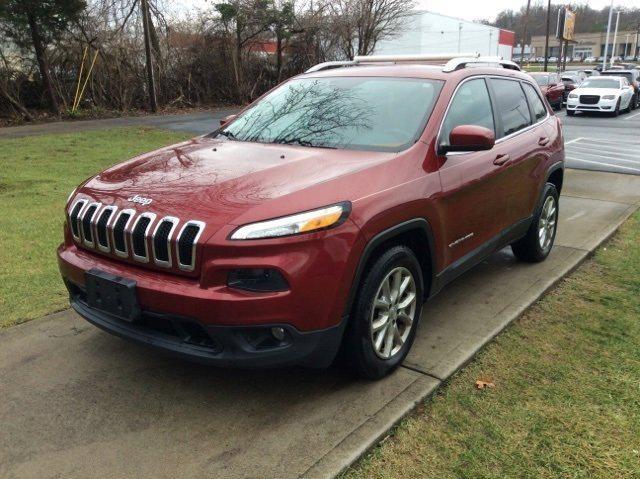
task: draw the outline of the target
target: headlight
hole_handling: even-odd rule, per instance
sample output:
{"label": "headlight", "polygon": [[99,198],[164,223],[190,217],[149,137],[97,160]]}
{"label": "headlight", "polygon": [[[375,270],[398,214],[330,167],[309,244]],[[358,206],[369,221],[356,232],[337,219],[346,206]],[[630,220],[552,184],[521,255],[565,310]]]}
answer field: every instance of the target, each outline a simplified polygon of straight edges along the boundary
{"label": "headlight", "polygon": [[230,239],[235,240],[263,239],[294,235],[298,234],[311,232],[334,227],[342,223],[347,217],[352,207],[348,201],[338,204],[285,217],[254,223],[240,227],[231,234]]}
{"label": "headlight", "polygon": [[602,99],[607,100],[614,100],[616,98],[615,95],[604,95],[602,98]]}
{"label": "headlight", "polygon": [[574,99],[578,98],[578,95],[573,93],[571,93],[567,96],[569,97],[567,98]]}

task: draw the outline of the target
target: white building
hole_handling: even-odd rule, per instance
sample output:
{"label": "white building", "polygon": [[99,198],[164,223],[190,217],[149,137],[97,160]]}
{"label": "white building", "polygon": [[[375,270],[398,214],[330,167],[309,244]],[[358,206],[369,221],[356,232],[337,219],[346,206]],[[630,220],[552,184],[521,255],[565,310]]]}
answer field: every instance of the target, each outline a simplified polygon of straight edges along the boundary
{"label": "white building", "polygon": [[515,36],[514,32],[478,23],[421,10],[417,10],[408,16],[396,36],[379,41],[373,54],[387,55],[398,54],[472,53],[477,53],[490,56],[499,56],[505,59],[512,59]]}

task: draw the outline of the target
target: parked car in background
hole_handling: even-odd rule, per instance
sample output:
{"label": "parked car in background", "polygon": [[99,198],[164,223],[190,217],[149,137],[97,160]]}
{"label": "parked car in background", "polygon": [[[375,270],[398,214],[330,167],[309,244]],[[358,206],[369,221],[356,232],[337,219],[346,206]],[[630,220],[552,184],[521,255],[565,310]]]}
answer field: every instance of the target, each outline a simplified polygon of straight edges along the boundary
{"label": "parked car in background", "polygon": [[597,61],[597,58],[592,56],[585,58],[584,61],[586,63],[593,63]]}
{"label": "parked car in background", "polygon": [[529,74],[536,82],[552,107],[556,109],[562,108],[565,87],[557,73],[553,72],[530,72]]}
{"label": "parked car in background", "polygon": [[577,111],[586,112],[596,112],[607,113],[617,116],[621,111],[630,112],[631,106],[634,94],[634,90],[625,77],[615,76],[600,76],[595,78],[590,78],[584,81],[579,88],[577,88],[568,95],[567,104],[567,116],[573,116]]}
{"label": "parked car in background", "polygon": [[565,104],[569,93],[576,88],[583,82],[586,77],[575,72],[566,72],[561,76],[561,80],[564,85],[563,100]]}
{"label": "parked car in background", "polygon": [[329,366],[341,347],[347,364],[361,376],[377,380],[399,367],[409,353],[422,313],[422,305],[449,282],[496,251],[510,244],[517,259],[537,263],[546,259],[554,246],[564,168],[563,125],[546,104],[533,80],[509,60],[454,58],[440,67],[394,63],[361,57],[336,69],[335,63],[321,64],[275,88],[212,133],[132,158],[84,181],[70,196],[65,209],[64,241],[58,249],[58,263],[74,309],[89,322],[113,334],[190,359],[224,367]]}
{"label": "parked car in background", "polygon": [[602,76],[620,76],[626,78],[629,83],[634,89],[634,95],[632,99],[632,104],[631,108],[634,109],[640,106],[640,70],[636,69],[623,70],[621,69],[614,70],[609,70],[602,72]]}
{"label": "parked car in background", "polygon": [[554,56],[550,57],[549,56],[548,62],[551,63],[556,63],[558,60],[558,58]]}
{"label": "parked car in background", "polygon": [[599,71],[596,69],[583,69],[585,70],[581,70],[586,76],[587,77],[596,76],[600,75],[600,71]]}

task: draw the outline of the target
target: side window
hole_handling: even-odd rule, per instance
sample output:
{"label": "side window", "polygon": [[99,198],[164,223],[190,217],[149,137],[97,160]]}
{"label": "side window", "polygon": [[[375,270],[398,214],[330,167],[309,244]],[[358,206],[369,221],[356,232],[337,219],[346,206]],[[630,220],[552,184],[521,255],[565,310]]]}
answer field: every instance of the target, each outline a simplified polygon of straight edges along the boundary
{"label": "side window", "polygon": [[440,139],[440,145],[449,145],[449,136],[451,132],[456,126],[465,125],[475,125],[484,127],[489,129],[495,133],[493,114],[491,103],[487,87],[484,79],[474,79],[466,82],[458,89],[452,101],[443,124]]}
{"label": "side window", "polygon": [[546,117],[547,113],[547,110],[537,91],[535,90],[533,86],[527,83],[521,83],[532,111],[535,121],[538,121]]}
{"label": "side window", "polygon": [[493,88],[496,93],[497,112],[502,124],[501,136],[506,136],[522,129],[530,125],[531,121],[530,113],[524,92],[519,81],[498,79],[490,79]]}

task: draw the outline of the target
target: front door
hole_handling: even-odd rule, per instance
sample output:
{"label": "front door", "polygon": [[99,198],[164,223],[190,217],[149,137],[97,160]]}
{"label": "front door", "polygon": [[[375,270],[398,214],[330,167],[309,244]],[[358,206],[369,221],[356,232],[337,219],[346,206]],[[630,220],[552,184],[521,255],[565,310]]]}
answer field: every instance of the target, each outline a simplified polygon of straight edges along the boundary
{"label": "front door", "polygon": [[[444,240],[443,248],[445,252],[445,267],[477,249],[499,234],[500,230],[500,218],[503,214],[505,201],[501,176],[500,158],[496,162],[496,151],[485,151],[462,153],[450,153],[440,158],[441,166],[439,171],[442,191],[439,203],[442,236]],[[440,145],[448,144],[450,131],[455,127],[461,125],[476,125],[485,127],[495,131],[493,110],[485,78],[473,78],[462,83],[457,90],[444,119],[438,141]]]}

